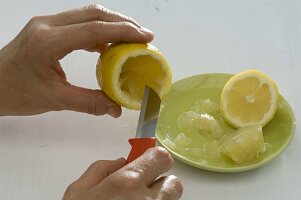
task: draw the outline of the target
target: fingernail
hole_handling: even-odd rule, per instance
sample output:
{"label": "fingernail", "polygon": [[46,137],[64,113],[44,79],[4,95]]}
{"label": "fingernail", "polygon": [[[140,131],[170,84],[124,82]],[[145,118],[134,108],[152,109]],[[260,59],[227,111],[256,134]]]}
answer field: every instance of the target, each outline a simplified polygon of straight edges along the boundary
{"label": "fingernail", "polygon": [[150,30],[144,27],[142,27],[138,29],[145,34],[152,34],[154,33]]}

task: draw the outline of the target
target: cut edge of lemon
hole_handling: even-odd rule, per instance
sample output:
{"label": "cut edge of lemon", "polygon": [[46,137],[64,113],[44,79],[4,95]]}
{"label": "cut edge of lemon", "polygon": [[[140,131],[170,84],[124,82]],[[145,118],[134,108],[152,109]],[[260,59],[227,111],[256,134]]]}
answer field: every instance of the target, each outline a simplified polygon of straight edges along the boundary
{"label": "cut edge of lemon", "polygon": [[[277,110],[279,101],[279,96],[280,96],[278,88],[275,82],[267,75],[257,70],[251,69],[253,70],[247,70],[239,73],[230,78],[224,87],[222,91],[221,98],[221,110],[224,117],[227,122],[233,126],[237,128],[239,128],[251,125],[261,125],[262,127],[272,120]],[[237,118],[228,115],[228,109],[227,104],[229,103],[225,97],[225,93],[226,93],[232,89],[234,84],[238,81],[243,80],[248,77],[253,77],[257,78],[260,82],[260,86],[264,85],[262,84],[267,84],[271,93],[270,104],[270,109],[265,113],[263,118],[259,121],[255,123],[243,123],[242,121]]]}
{"label": "cut edge of lemon", "polygon": [[[160,90],[153,88],[158,95],[159,95],[161,99],[167,94],[171,87],[172,81],[172,73],[169,65],[165,59],[162,54],[157,48],[150,44],[134,43],[129,44],[124,43],[117,46],[113,45],[99,58],[96,71],[98,84],[103,89],[105,93],[117,103],[127,108],[132,109],[139,110],[141,107],[141,101],[136,99],[132,97],[126,92],[121,89],[120,79],[120,75],[124,64],[130,58],[134,58],[140,56],[149,56],[159,62],[164,73],[165,77],[160,79]],[[101,62],[110,62],[110,65],[114,67],[110,71],[111,78],[102,76],[103,73],[101,65]],[[109,51],[114,51],[113,56],[116,58],[109,60],[108,56],[112,56]],[[129,49],[125,49],[124,45],[131,45]],[[116,49],[119,48],[120,50]]]}

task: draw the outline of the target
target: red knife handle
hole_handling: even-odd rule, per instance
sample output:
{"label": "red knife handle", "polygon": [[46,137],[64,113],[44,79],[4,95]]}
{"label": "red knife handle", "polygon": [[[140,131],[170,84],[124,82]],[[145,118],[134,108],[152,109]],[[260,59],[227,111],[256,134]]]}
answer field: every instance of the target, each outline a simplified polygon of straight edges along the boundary
{"label": "red knife handle", "polygon": [[132,138],[128,140],[131,146],[132,147],[127,159],[127,164],[131,162],[140,156],[148,149],[155,146],[156,142],[156,138],[155,137],[152,137],[148,138]]}

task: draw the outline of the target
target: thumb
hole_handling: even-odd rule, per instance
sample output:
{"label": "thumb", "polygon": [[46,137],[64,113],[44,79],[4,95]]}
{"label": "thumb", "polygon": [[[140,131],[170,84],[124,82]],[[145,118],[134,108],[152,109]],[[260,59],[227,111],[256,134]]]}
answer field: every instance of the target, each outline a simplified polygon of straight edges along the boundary
{"label": "thumb", "polygon": [[87,190],[95,186],[108,176],[122,167],[126,164],[126,160],[124,158],[120,158],[116,160],[101,160],[97,161],[90,165],[80,178],[73,183],[75,185],[80,185],[82,190]]}
{"label": "thumb", "polygon": [[82,112],[95,115],[101,115],[108,114],[116,118],[121,115],[121,107],[108,97],[107,97],[103,91],[99,90],[94,90],[83,88],[69,84],[61,90],[60,98],[59,96],[60,108],[62,110],[71,110],[79,112]]}

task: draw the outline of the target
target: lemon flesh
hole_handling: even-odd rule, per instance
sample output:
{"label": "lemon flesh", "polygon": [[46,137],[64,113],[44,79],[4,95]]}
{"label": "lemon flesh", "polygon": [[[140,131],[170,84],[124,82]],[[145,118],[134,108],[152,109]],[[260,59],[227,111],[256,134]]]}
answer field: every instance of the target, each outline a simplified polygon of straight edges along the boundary
{"label": "lemon flesh", "polygon": [[265,147],[262,129],[261,126],[251,125],[253,126],[248,126],[240,129],[235,133],[234,137],[231,138],[226,141],[224,147],[222,148],[222,152],[226,155],[232,160],[236,163],[245,163],[251,161],[256,158],[262,153],[265,152]]}
{"label": "lemon flesh", "polygon": [[123,43],[121,44],[116,44],[109,46],[100,57],[97,66],[96,74],[99,85],[106,94],[118,104],[127,108],[139,110],[140,108],[145,86],[149,86],[162,98],[170,89],[172,81],[172,74],[171,69],[166,60],[158,49],[149,44],[133,43]]}
{"label": "lemon flesh", "polygon": [[252,125],[258,125],[263,126],[267,124],[273,117],[276,112],[278,106],[279,94],[277,86],[273,80],[263,73],[256,70],[247,70],[236,75],[229,79],[222,91],[221,98],[221,103],[222,113],[226,121],[232,125],[237,128]]}

